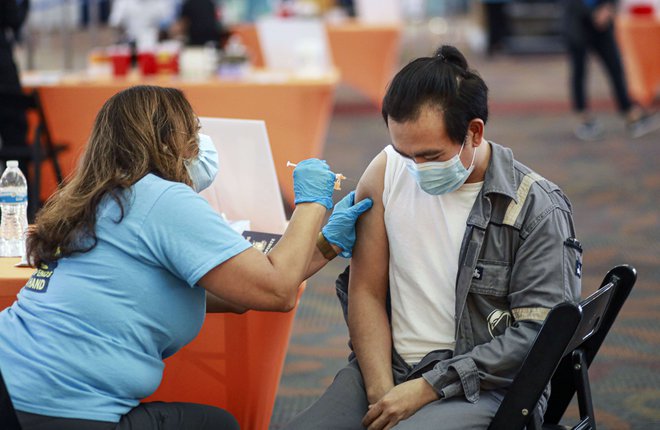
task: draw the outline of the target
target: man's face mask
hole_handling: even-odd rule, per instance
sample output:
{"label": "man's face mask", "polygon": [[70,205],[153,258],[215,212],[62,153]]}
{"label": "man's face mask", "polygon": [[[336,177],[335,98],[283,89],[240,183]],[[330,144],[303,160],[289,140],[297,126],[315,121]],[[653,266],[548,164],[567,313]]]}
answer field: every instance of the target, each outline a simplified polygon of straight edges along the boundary
{"label": "man's face mask", "polygon": [[218,155],[214,144],[211,138],[207,135],[198,133],[199,149],[199,153],[197,157],[190,160],[186,160],[186,168],[192,181],[192,185],[194,190],[199,193],[210,186],[214,180],[218,172],[219,168]]}
{"label": "man's face mask", "polygon": [[458,154],[453,157],[449,160],[442,162],[427,162],[418,164],[411,160],[406,160],[407,167],[409,171],[415,178],[422,189],[429,194],[434,195],[439,195],[448,193],[454,191],[464,184],[471,173],[474,169],[474,162],[477,148],[475,148],[471,164],[467,170],[464,166],[459,158],[465,145],[465,141]]}

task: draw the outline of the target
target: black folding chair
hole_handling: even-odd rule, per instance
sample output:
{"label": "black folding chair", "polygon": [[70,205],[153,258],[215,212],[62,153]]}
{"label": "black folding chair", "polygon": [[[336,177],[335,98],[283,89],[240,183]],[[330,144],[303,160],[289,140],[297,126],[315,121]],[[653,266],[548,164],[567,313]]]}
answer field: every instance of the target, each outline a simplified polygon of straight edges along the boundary
{"label": "black folding chair", "polygon": [[32,138],[28,140],[27,136],[20,142],[4,142],[0,150],[0,160],[4,161],[11,160],[17,160],[23,165],[32,167],[32,169],[25,169],[33,173],[27,175],[28,185],[28,214],[31,221],[41,206],[40,194],[42,172],[41,168],[43,163],[50,160],[52,164],[54,173],[58,184],[62,183],[63,179],[61,168],[57,157],[59,153],[67,149],[69,145],[53,142],[51,136],[46,118],[41,105],[38,93],[36,90],[26,94],[21,92],[0,90],[0,105],[5,111],[12,108],[25,110],[29,114],[34,111],[37,119],[36,126],[31,134]]}
{"label": "black folding chair", "polygon": [[7,430],[20,430],[21,428],[6,387],[1,372],[0,373],[0,429]]}
{"label": "black folding chair", "polygon": [[[596,429],[596,425],[588,375],[588,369],[636,281],[636,269],[627,265],[620,265],[609,271],[599,289],[579,304],[563,303],[556,306],[551,310],[489,427],[490,430],[521,430],[526,428],[530,430],[567,429],[559,423],[573,397],[577,393],[581,421],[571,428],[575,430]],[[543,420],[537,414],[537,405],[547,384],[551,382],[551,394]]]}

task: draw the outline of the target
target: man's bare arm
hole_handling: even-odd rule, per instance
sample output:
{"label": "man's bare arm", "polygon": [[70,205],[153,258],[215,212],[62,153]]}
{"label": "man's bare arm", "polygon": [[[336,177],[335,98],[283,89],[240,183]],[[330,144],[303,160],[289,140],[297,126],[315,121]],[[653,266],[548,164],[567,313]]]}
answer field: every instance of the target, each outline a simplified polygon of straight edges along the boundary
{"label": "man's bare arm", "polygon": [[349,309],[348,314],[350,335],[365,383],[369,403],[375,403],[394,386],[391,367],[391,353],[392,349],[391,332],[386,310],[386,299],[389,285],[388,276],[389,249],[384,220],[384,209],[382,199],[384,174],[387,157],[382,151],[369,165],[359,182],[356,193],[356,202],[370,196],[373,200],[373,208],[360,217],[356,227],[357,237],[351,264],[349,287]]}

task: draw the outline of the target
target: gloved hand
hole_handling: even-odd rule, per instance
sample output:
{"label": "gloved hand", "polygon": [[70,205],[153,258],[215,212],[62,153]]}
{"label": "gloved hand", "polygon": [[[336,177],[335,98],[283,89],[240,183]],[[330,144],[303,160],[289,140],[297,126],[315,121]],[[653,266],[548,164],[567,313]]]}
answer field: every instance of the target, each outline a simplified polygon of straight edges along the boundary
{"label": "gloved hand", "polygon": [[330,216],[327,224],[323,227],[322,232],[328,242],[341,248],[342,249],[341,256],[349,259],[352,255],[352,250],[356,239],[355,224],[359,216],[372,207],[373,203],[370,198],[366,198],[354,205],[354,200],[355,192],[352,191],[336,204],[335,208]]}
{"label": "gloved hand", "polygon": [[330,169],[326,162],[318,159],[309,159],[299,162],[293,172],[294,182],[294,204],[309,202],[313,202],[323,204],[327,209],[331,209],[333,205],[332,196],[334,189],[335,175]]}

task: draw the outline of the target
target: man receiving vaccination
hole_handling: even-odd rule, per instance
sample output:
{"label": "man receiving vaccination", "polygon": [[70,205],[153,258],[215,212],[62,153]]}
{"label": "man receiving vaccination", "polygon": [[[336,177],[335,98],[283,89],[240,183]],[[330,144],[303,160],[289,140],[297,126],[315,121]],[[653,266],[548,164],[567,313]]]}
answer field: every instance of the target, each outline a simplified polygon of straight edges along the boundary
{"label": "man receiving vaccination", "polygon": [[[384,98],[382,112],[392,143],[373,159],[359,182],[356,199],[373,198],[373,208],[359,219],[348,289],[348,324],[354,355],[320,399],[292,420],[287,429],[448,429],[487,428],[550,309],[559,302],[580,300],[581,248],[575,236],[570,203],[558,187],[514,159],[511,150],[485,139],[485,125],[488,119],[487,86],[456,48],[444,45],[431,57],[417,58],[395,75]],[[340,298],[347,279],[346,272],[337,280]],[[544,412],[548,392],[538,406]]]}

